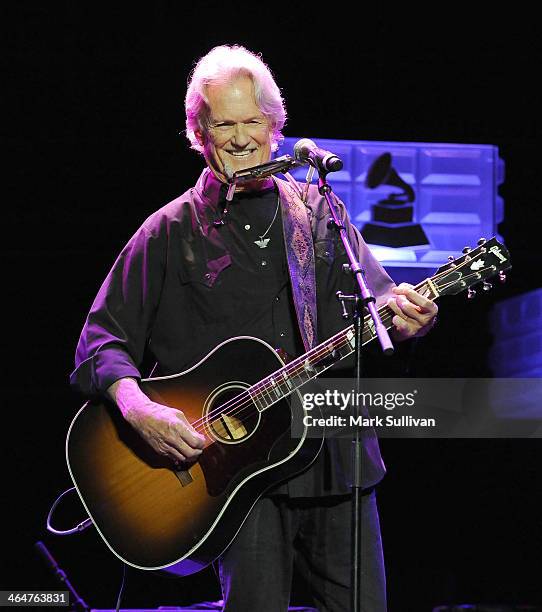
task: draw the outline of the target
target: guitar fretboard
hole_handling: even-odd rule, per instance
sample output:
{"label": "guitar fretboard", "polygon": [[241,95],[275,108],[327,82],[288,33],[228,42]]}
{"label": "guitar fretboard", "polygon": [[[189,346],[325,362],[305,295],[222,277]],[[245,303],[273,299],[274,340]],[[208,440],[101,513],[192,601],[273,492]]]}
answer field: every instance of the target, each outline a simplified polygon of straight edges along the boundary
{"label": "guitar fretboard", "polygon": [[[339,332],[332,337],[249,388],[247,392],[258,411],[262,412],[290,394],[353,352],[355,348],[355,333],[354,324]],[[373,321],[370,315],[365,315],[362,332],[362,346],[377,338]],[[419,293],[432,300],[438,298],[438,291],[429,278],[413,288]],[[394,311],[386,305],[379,307],[378,312],[383,324],[387,329],[391,329]]]}

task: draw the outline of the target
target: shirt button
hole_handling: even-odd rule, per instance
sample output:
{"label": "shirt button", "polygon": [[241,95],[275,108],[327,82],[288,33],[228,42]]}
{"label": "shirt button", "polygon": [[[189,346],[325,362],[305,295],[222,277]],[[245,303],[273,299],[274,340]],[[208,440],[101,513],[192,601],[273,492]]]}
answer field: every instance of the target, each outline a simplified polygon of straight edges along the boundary
{"label": "shirt button", "polygon": [[245,230],[250,230],[251,226],[248,224],[247,223],[244,227]]}
{"label": "shirt button", "polygon": [[262,260],[261,263],[262,266],[266,266],[267,265],[267,261],[266,260]]}
{"label": "shirt button", "polygon": [[206,273],[205,275],[205,279],[208,280],[211,278],[211,274],[210,273]]}

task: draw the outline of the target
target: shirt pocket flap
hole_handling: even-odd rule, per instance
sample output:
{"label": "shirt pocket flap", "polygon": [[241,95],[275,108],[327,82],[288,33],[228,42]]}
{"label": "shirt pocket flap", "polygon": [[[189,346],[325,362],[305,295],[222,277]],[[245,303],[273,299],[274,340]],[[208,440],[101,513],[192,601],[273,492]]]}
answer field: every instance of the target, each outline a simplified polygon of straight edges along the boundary
{"label": "shirt pocket flap", "polygon": [[319,239],[321,240],[316,240],[314,245],[315,257],[319,260],[324,260],[329,266],[333,261],[334,257],[335,245],[333,239]]}
{"label": "shirt pocket flap", "polygon": [[209,288],[213,287],[221,272],[231,264],[231,256],[227,253],[217,258],[207,260],[207,262],[195,263],[194,265],[190,266],[181,273],[181,281],[184,283],[198,283],[203,284]]}

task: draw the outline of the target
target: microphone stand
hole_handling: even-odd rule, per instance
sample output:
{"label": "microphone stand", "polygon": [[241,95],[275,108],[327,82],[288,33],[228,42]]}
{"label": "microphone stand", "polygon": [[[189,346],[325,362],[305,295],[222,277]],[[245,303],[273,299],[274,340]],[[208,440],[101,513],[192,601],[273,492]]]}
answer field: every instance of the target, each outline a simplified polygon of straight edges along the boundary
{"label": "microphone stand", "polygon": [[71,594],[73,599],[73,610],[84,612],[88,612],[92,609],[88,605],[79,595],[71,583],[66,574],[60,567],[43,542],[39,541],[34,544],[35,549],[45,562],[49,568],[55,575],[58,580],[65,586]]}
{"label": "microphone stand", "polygon": [[[389,355],[393,354],[394,349],[386,329],[381,320],[375,305],[375,298],[367,284],[364,271],[358,260],[348,238],[346,228],[341,219],[336,205],[331,196],[332,188],[326,181],[327,171],[316,164],[319,175],[318,186],[319,193],[325,197],[331,213],[331,217],[328,223],[338,231],[348,257],[350,270],[356,280],[355,295],[351,296],[344,295],[339,292],[338,298],[342,300],[349,300],[354,301],[355,351],[356,398],[361,390],[363,313],[365,308],[369,311],[374,323],[374,328],[384,354]],[[352,515],[352,537],[351,570],[351,612],[359,612],[361,608],[361,544],[362,536],[361,532],[362,510],[362,441],[360,427],[355,427],[352,440]],[[356,421],[360,416],[360,407],[358,402],[354,402],[353,410]]]}

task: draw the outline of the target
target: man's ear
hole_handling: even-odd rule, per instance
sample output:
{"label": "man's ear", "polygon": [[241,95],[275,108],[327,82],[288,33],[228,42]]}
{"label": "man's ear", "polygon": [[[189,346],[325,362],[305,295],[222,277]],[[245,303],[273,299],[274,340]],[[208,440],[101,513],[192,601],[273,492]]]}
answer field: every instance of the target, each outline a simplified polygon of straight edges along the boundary
{"label": "man's ear", "polygon": [[269,134],[269,140],[271,143],[271,151],[274,153],[278,150],[279,146],[278,142],[274,139],[274,132],[270,131]]}
{"label": "man's ear", "polygon": [[279,143],[277,140],[276,135],[275,126],[271,125],[268,134],[269,140],[271,144],[271,149],[272,153],[277,151],[279,147]]}
{"label": "man's ear", "polygon": [[201,130],[197,130],[193,132],[200,146],[204,146],[205,142],[204,136],[202,131]]}

